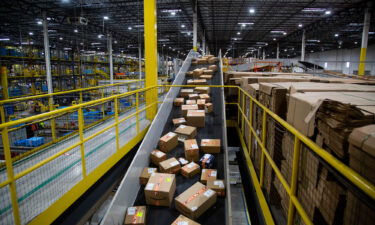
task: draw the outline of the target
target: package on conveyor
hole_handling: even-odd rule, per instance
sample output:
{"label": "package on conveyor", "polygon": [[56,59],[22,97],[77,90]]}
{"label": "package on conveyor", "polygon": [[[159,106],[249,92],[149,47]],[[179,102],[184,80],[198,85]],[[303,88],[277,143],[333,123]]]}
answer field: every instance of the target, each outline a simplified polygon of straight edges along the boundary
{"label": "package on conveyor", "polygon": [[205,79],[194,79],[193,81],[194,85],[206,85],[207,84],[207,80]]}
{"label": "package on conveyor", "polygon": [[205,110],[205,106],[206,102],[204,99],[198,99],[196,102],[197,106],[198,104],[198,109],[201,110]]}
{"label": "package on conveyor", "polygon": [[185,157],[189,162],[193,161],[194,162],[198,162],[199,160],[199,148],[196,139],[188,139],[184,141],[184,149]]}
{"label": "package on conveyor", "polygon": [[199,182],[197,182],[177,197],[175,199],[175,205],[177,210],[186,216],[192,219],[195,219],[199,217],[206,211],[216,203],[217,197],[216,192],[208,188],[204,185]]}
{"label": "package on conveyor", "polygon": [[198,100],[199,99],[199,95],[197,94],[189,94],[188,97],[189,100]]}
{"label": "package on conveyor", "polygon": [[150,159],[153,164],[159,166],[159,163],[162,161],[166,160],[167,156],[165,153],[156,149],[152,151],[150,155]]}
{"label": "package on conveyor", "polygon": [[194,79],[189,79],[185,82],[187,82],[187,85],[194,85]]}
{"label": "package on conveyor", "polygon": [[189,163],[190,162],[185,159],[186,158],[181,157],[179,158],[178,159],[178,160],[180,163],[182,167]]}
{"label": "package on conveyor", "polygon": [[185,75],[188,77],[192,77],[193,75],[193,71],[188,71],[188,73],[187,71]]}
{"label": "package on conveyor", "polygon": [[199,98],[202,99],[203,99],[207,102],[205,103],[211,102],[211,97],[207,94],[199,94]]}
{"label": "package on conveyor", "polygon": [[182,215],[181,215],[170,225],[200,225],[200,224]]}
{"label": "package on conveyor", "polygon": [[197,134],[197,130],[196,127],[189,126],[185,125],[181,125],[174,131],[177,135],[178,133],[178,140],[183,142],[187,139],[191,139],[195,138]]}
{"label": "package on conveyor", "polygon": [[208,59],[208,63],[211,64],[215,63],[220,60],[216,57],[212,57]]}
{"label": "package on conveyor", "polygon": [[202,168],[207,169],[213,168],[214,164],[215,157],[211,154],[207,154],[207,153],[203,155],[199,161],[200,164]]}
{"label": "package on conveyor", "polygon": [[205,70],[202,69],[197,69],[193,70],[193,77],[195,78],[199,78],[202,74],[203,76],[203,71]]}
{"label": "package on conveyor", "polygon": [[176,188],[176,181],[175,174],[161,173],[153,173],[150,177],[148,182],[144,190],[147,205],[164,206],[171,206],[171,205]]}
{"label": "package on conveyor", "polygon": [[146,223],[146,212],[147,214],[146,206],[133,206],[127,208],[126,214],[124,222],[125,225],[145,225]]}
{"label": "package on conveyor", "polygon": [[195,127],[201,127],[199,128],[205,127],[205,110],[188,110],[186,117],[187,125]]}
{"label": "package on conveyor", "polygon": [[210,92],[210,88],[208,87],[196,87],[195,86],[194,91],[200,94],[209,94]]}
{"label": "package on conveyor", "polygon": [[219,139],[201,139],[201,149],[204,153],[215,154],[220,153],[221,147],[221,140]]}
{"label": "package on conveyor", "polygon": [[189,96],[189,94],[193,94],[194,93],[194,89],[181,89],[180,92],[180,96],[184,98]]}
{"label": "package on conveyor", "polygon": [[197,163],[193,162],[191,162],[181,168],[181,173],[184,177],[189,178],[191,178],[200,173],[200,167]]}
{"label": "package on conveyor", "polygon": [[192,58],[191,63],[192,66],[196,66],[198,64],[197,59],[198,58]]}
{"label": "package on conveyor", "polygon": [[198,110],[198,105],[196,104],[192,105],[182,105],[181,108],[182,116],[185,117],[186,117],[188,111],[191,110]]}
{"label": "package on conveyor", "polygon": [[177,147],[178,143],[178,137],[176,133],[170,132],[169,132],[159,139],[159,149],[164,152],[168,152]]}
{"label": "package on conveyor", "polygon": [[198,78],[202,79],[211,80],[213,76],[214,75],[202,75]]}
{"label": "package on conveyor", "polygon": [[184,104],[184,98],[175,98],[174,101],[174,106],[180,106]]}
{"label": "package on conveyor", "polygon": [[215,73],[218,69],[217,65],[210,65],[209,67],[208,65],[208,69],[214,71]]}
{"label": "package on conveyor", "polygon": [[181,125],[186,125],[186,121],[184,117],[180,117],[182,118],[176,118],[172,120],[174,126],[177,127]]}
{"label": "package on conveyor", "polygon": [[213,112],[213,104],[209,102],[205,104],[205,111],[206,113],[210,113]]}
{"label": "package on conveyor", "polygon": [[142,172],[139,178],[140,182],[140,185],[146,185],[148,181],[148,180],[152,173],[157,172],[157,168],[147,167],[145,167],[142,171]]}
{"label": "package on conveyor", "polygon": [[180,163],[179,162],[175,157],[168,159],[163,161],[159,163],[159,166],[160,172],[165,173],[171,173],[176,174],[180,171],[181,167]]}
{"label": "package on conveyor", "polygon": [[226,195],[226,192],[224,180],[208,180],[207,183],[207,187],[215,191],[216,192],[218,196],[222,196],[222,197]]}
{"label": "package on conveyor", "polygon": [[206,185],[207,181],[212,180],[216,180],[217,178],[217,170],[215,169],[206,169],[202,168],[202,171],[200,180],[204,185],[205,183]]}
{"label": "package on conveyor", "polygon": [[200,64],[207,64],[208,62],[207,58],[199,58],[198,60],[197,58],[197,63]]}
{"label": "package on conveyor", "polygon": [[186,105],[196,105],[197,103],[197,101],[195,100],[186,100]]}
{"label": "package on conveyor", "polygon": [[214,73],[214,71],[209,69],[203,71],[203,75],[213,75]]}

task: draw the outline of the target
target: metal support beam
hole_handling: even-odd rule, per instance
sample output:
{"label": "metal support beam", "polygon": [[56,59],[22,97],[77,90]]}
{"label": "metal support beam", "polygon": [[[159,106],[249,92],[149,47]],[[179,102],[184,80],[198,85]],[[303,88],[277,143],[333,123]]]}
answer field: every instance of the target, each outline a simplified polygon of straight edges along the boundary
{"label": "metal support beam", "polygon": [[279,43],[277,43],[276,55],[276,59],[279,59],[279,53],[280,51],[279,47]]}
{"label": "metal support beam", "polygon": [[137,79],[142,79],[142,74],[141,76],[142,70],[142,47],[140,42],[139,44],[138,50],[139,52],[139,63],[138,61],[139,65],[139,78]]}
{"label": "metal support beam", "polygon": [[203,33],[202,43],[202,47],[203,55],[206,55],[206,42],[205,38],[206,40],[205,35],[205,31],[203,31],[204,35]]}
{"label": "metal support beam", "polygon": [[[144,29],[145,51],[145,87],[157,86],[157,78],[158,74],[157,67],[157,15],[156,0],[144,0]],[[153,104],[153,106],[147,109],[146,114],[147,119],[152,119],[156,116],[157,107],[155,103],[157,100],[157,88],[151,89],[146,92],[146,106]]]}
{"label": "metal support beam", "polygon": [[44,42],[45,58],[46,68],[47,82],[48,94],[54,93],[53,92],[52,79],[51,70],[50,51],[49,43],[48,30],[48,23],[47,19],[46,14],[47,13],[43,12],[43,32]]}
{"label": "metal support beam", "polygon": [[3,98],[4,100],[9,99],[8,86],[8,77],[7,70],[6,66],[1,66],[0,70],[1,82],[2,88],[2,92]]}
{"label": "metal support beam", "polygon": [[195,4],[195,8],[193,14],[193,50],[195,51],[199,50],[197,48],[197,4]]}
{"label": "metal support beam", "polygon": [[365,73],[365,65],[366,57],[368,42],[368,36],[370,24],[370,20],[371,14],[369,7],[365,9],[364,21],[362,37],[361,49],[360,56],[360,62],[358,68],[358,75],[359,75],[363,76]]}
{"label": "metal support beam", "polygon": [[305,30],[303,30],[302,37],[301,53],[301,61],[305,61]]}
{"label": "metal support beam", "polygon": [[114,82],[113,64],[113,59],[112,55],[113,57],[112,44],[112,35],[110,34],[108,34],[107,44],[109,59],[110,75],[109,73],[110,77],[110,84],[113,84]]}
{"label": "metal support beam", "polygon": [[262,59],[265,60],[266,56],[265,49],[263,49],[263,55]]}

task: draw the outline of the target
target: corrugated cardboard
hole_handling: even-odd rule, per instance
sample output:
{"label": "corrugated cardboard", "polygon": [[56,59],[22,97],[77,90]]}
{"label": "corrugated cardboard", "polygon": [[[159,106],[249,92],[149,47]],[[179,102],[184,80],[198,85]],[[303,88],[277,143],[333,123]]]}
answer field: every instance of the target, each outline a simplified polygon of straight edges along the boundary
{"label": "corrugated cardboard", "polygon": [[193,139],[197,135],[197,131],[196,127],[188,126],[184,125],[180,125],[174,132],[178,134],[178,139],[181,141],[185,141],[187,139]]}
{"label": "corrugated cardboard", "polygon": [[196,103],[197,103],[199,111],[200,110],[205,110],[205,105],[206,103],[204,99],[198,99]]}
{"label": "corrugated cardboard", "polygon": [[164,152],[168,152],[175,148],[178,144],[178,137],[176,133],[170,132],[164,135],[164,136],[160,138],[159,143],[159,149]]}
{"label": "corrugated cardboard", "polygon": [[216,65],[211,65],[207,68],[210,70],[213,70],[215,73],[218,69]]}
{"label": "corrugated cardboard", "polygon": [[174,174],[160,173],[153,173],[150,177],[144,191],[147,205],[164,206],[169,206],[171,205],[176,188],[176,181],[175,176]]}
{"label": "corrugated cardboard", "polygon": [[179,163],[180,161],[181,166],[184,166],[190,162],[185,159],[186,158],[181,157],[179,158],[178,159]]}
{"label": "corrugated cardboard", "polygon": [[211,64],[212,64],[218,61],[218,58],[216,57],[212,57],[208,59],[208,63]]}
{"label": "corrugated cardboard", "polygon": [[190,99],[188,100],[198,100],[199,99],[199,95],[197,94],[189,94],[188,98]]}
{"label": "corrugated cardboard", "polygon": [[180,117],[182,118],[176,118],[172,120],[175,127],[176,126],[185,125],[186,123],[186,121],[184,117]]}
{"label": "corrugated cardboard", "polygon": [[147,167],[145,167],[142,172],[139,179],[140,179],[140,185],[146,185],[152,173],[157,172],[157,168]]}
{"label": "corrugated cardboard", "polygon": [[206,103],[205,106],[205,111],[206,113],[210,113],[213,112],[213,104],[211,103]]}
{"label": "corrugated cardboard", "polygon": [[200,173],[200,166],[198,164],[194,162],[191,162],[181,168],[181,174],[187,178],[191,178]]}
{"label": "corrugated cardboard", "polygon": [[174,106],[180,106],[184,104],[184,98],[178,98],[174,99]]}
{"label": "corrugated cardboard", "polygon": [[146,223],[146,207],[144,206],[131,206],[133,207],[128,207],[125,218],[124,223],[126,225],[145,225]]}
{"label": "corrugated cardboard", "polygon": [[160,172],[165,173],[171,173],[176,174],[180,171],[181,167],[181,166],[179,162],[175,157],[168,159],[163,161],[159,163]]}
{"label": "corrugated cardboard", "polygon": [[217,170],[215,169],[202,169],[202,172],[200,181],[204,184],[206,184],[208,180],[216,180],[217,178]]}
{"label": "corrugated cardboard", "polygon": [[197,104],[197,101],[195,100],[186,100],[186,105],[193,105]]}
{"label": "corrugated cardboard", "polygon": [[213,75],[202,75],[198,78],[203,79],[209,80],[212,79]]}
{"label": "corrugated cardboard", "polygon": [[208,180],[207,183],[207,187],[213,190],[217,193],[218,196],[225,196],[226,191],[225,190],[225,184],[224,180]]}
{"label": "corrugated cardboard", "polygon": [[203,73],[205,75],[213,75],[214,71],[212,70],[204,70]]}
{"label": "corrugated cardboard", "polygon": [[188,110],[198,110],[198,105],[196,104],[194,105],[183,105],[181,106],[182,116],[185,117],[186,117]]}
{"label": "corrugated cardboard", "polygon": [[208,87],[198,87],[194,88],[194,91],[201,94],[208,94],[210,92],[210,88]]}
{"label": "corrugated cardboard", "polygon": [[170,225],[200,225],[200,224],[182,215],[181,215]]}
{"label": "corrugated cardboard", "polygon": [[207,64],[208,62],[206,58],[200,58],[202,59],[197,59],[197,63],[200,64]]}
{"label": "corrugated cardboard", "polygon": [[190,163],[191,161],[198,162],[199,160],[199,148],[196,139],[188,139],[184,141],[184,145],[185,157]]}
{"label": "corrugated cardboard", "polygon": [[207,80],[205,79],[195,79],[194,81],[194,85],[206,85],[207,84]]}
{"label": "corrugated cardboard", "polygon": [[167,157],[165,153],[156,149],[152,151],[150,155],[151,162],[155,165],[159,166],[159,163],[162,161],[166,160],[166,156]]}
{"label": "corrugated cardboard", "polygon": [[188,97],[189,94],[193,94],[194,93],[194,89],[181,89],[180,92],[180,96],[183,97]]}
{"label": "corrugated cardboard", "polygon": [[208,188],[204,185],[198,182],[192,186],[184,192],[175,198],[175,205],[177,210],[186,216],[192,219],[195,219],[202,215],[202,214],[215,204],[217,199],[216,192]]}
{"label": "corrugated cardboard", "polygon": [[209,95],[207,94],[199,94],[199,98],[202,99],[204,99],[206,102],[207,103],[211,101],[211,99]]}
{"label": "corrugated cardboard", "polygon": [[192,79],[188,79],[187,81],[187,85],[194,85],[194,80]]}
{"label": "corrugated cardboard", "polygon": [[292,83],[291,88],[291,93],[300,92],[319,92],[323,91],[328,92],[375,92],[375,86],[369,85],[348,84],[342,83],[317,83],[305,82],[301,82],[299,83]]}
{"label": "corrugated cardboard", "polygon": [[185,75],[188,77],[192,77],[193,75],[193,71],[188,71],[188,73],[187,71]]}
{"label": "corrugated cardboard", "polygon": [[209,153],[213,154],[220,153],[221,145],[221,140],[219,139],[202,139],[201,142],[201,150],[205,153]]}
{"label": "corrugated cardboard", "polygon": [[370,125],[366,126],[354,129],[352,133],[350,134],[349,139],[349,143],[360,149],[360,151],[362,151],[366,153],[371,157],[375,157],[375,125]]}
{"label": "corrugated cardboard", "polygon": [[186,117],[187,125],[197,127],[205,127],[205,111],[203,110],[188,110]]}

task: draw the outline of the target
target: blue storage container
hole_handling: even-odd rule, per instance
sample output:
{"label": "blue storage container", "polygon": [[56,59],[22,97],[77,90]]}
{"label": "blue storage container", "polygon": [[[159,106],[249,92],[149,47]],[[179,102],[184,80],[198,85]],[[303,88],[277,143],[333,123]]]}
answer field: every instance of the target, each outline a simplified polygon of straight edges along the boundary
{"label": "blue storage container", "polygon": [[48,92],[48,86],[46,85],[42,85],[42,86],[41,90],[42,88],[42,92]]}
{"label": "blue storage container", "polygon": [[0,47],[0,56],[6,56],[7,54],[7,49],[3,47]]}
{"label": "blue storage container", "polygon": [[22,140],[18,140],[14,141],[14,145],[17,146],[26,146],[27,140],[28,139],[20,139]]}
{"label": "blue storage container", "polygon": [[29,147],[36,147],[40,146],[44,144],[44,137],[34,137],[27,139],[26,146]]}
{"label": "blue storage container", "polygon": [[8,115],[13,115],[14,113],[14,106],[12,105],[4,105],[5,113]]}

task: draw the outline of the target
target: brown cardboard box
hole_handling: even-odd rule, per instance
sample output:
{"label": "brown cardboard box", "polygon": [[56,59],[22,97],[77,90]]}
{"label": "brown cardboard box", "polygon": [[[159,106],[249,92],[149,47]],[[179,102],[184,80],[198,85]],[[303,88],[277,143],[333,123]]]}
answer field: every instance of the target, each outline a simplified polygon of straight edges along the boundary
{"label": "brown cardboard box", "polygon": [[148,181],[148,180],[152,173],[157,172],[157,168],[145,167],[142,172],[140,176],[140,185],[146,185]]}
{"label": "brown cardboard box", "polygon": [[207,94],[199,94],[199,98],[202,99],[206,100],[206,103],[210,102],[211,100],[210,96]]}
{"label": "brown cardboard box", "polygon": [[197,163],[193,162],[190,162],[190,163],[181,168],[181,174],[187,178],[191,178],[200,173],[200,167]]}
{"label": "brown cardboard box", "polygon": [[206,103],[204,99],[198,99],[196,103],[197,103],[199,111],[200,110],[205,110],[205,105]]}
{"label": "brown cardboard box", "polygon": [[200,181],[204,184],[206,184],[208,180],[216,180],[217,178],[217,170],[215,169],[202,169],[202,172]]}
{"label": "brown cardboard box", "polygon": [[145,225],[146,223],[146,207],[144,206],[131,206],[133,207],[128,207],[125,218],[124,223],[126,225]]}
{"label": "brown cardboard box", "polygon": [[186,120],[188,125],[190,126],[199,127],[205,127],[205,111],[203,110],[188,110],[188,112],[186,116]]}
{"label": "brown cardboard box", "polygon": [[190,99],[188,100],[198,100],[199,99],[199,95],[197,94],[189,94],[188,98]]}
{"label": "brown cardboard box", "polygon": [[198,59],[197,58],[197,63],[200,64],[207,64],[208,63],[207,60],[208,59],[202,58]]}
{"label": "brown cardboard box", "polygon": [[206,113],[210,113],[213,112],[213,104],[211,103],[206,103],[205,106],[205,111]]}
{"label": "brown cardboard box", "polygon": [[171,205],[176,188],[176,179],[174,174],[160,173],[153,173],[150,177],[144,191],[147,205],[164,206],[169,206]]}
{"label": "brown cardboard box", "polygon": [[192,79],[188,79],[187,81],[187,85],[194,85],[194,80]]}
{"label": "brown cardboard box", "polygon": [[[197,101],[195,100],[186,100],[186,105],[193,105],[197,104]],[[199,107],[199,106],[198,105],[198,107]]]}
{"label": "brown cardboard box", "polygon": [[188,139],[184,141],[185,158],[190,162],[192,161],[197,162],[199,161],[199,148],[196,139]]}
{"label": "brown cardboard box", "polygon": [[180,117],[182,118],[176,118],[172,120],[175,127],[176,126],[185,125],[186,123],[186,121],[184,117]]}
{"label": "brown cardboard box", "polygon": [[184,104],[184,98],[178,98],[174,99],[174,106],[180,106]]}
{"label": "brown cardboard box", "polygon": [[198,182],[192,186],[184,192],[175,198],[175,205],[177,210],[186,216],[192,219],[195,219],[202,215],[203,213],[215,204],[217,199],[216,192],[208,188],[204,185]]}
{"label": "brown cardboard box", "polygon": [[162,173],[172,173],[176,174],[180,171],[181,167],[180,163],[179,162],[175,157],[168,159],[159,163],[159,168]]}
{"label": "brown cardboard box", "polygon": [[193,76],[194,78],[198,78],[199,76],[203,75],[203,69],[197,69],[193,70]]}
{"label": "brown cardboard box", "polygon": [[181,157],[179,158],[178,159],[178,160],[180,163],[182,167],[188,164],[190,162],[185,159],[186,158]]}
{"label": "brown cardboard box", "polygon": [[185,117],[186,117],[188,110],[198,110],[198,105],[194,104],[196,105],[183,105],[181,106],[182,116]]}
{"label": "brown cardboard box", "polygon": [[187,71],[185,75],[188,77],[192,77],[193,75],[193,71],[188,71],[188,73]]}
{"label": "brown cardboard box", "polygon": [[220,60],[216,57],[212,57],[208,59],[208,63],[211,64],[215,63],[216,62]]}
{"label": "brown cardboard box", "polygon": [[214,71],[212,70],[204,70],[203,73],[205,75],[213,75]]}
{"label": "brown cardboard box", "polygon": [[181,215],[170,225],[200,225],[200,224],[182,215]]}
{"label": "brown cardboard box", "polygon": [[184,125],[180,125],[174,132],[178,134],[178,140],[183,141],[185,141],[187,139],[193,139],[197,135],[197,131],[196,127],[188,126]]}
{"label": "brown cardboard box", "polygon": [[216,65],[211,65],[207,68],[210,70],[213,70],[215,73],[218,69]]}
{"label": "brown cardboard box", "polygon": [[212,79],[213,75],[202,75],[198,78],[203,79],[209,80]]}
{"label": "brown cardboard box", "polygon": [[195,79],[194,81],[194,85],[206,85],[207,84],[207,80],[205,79]]}
{"label": "brown cardboard box", "polygon": [[195,90],[194,91],[199,93],[202,94],[208,94],[210,92],[210,88],[208,87],[197,87],[193,89]]}
{"label": "brown cardboard box", "polygon": [[218,196],[225,196],[226,192],[225,189],[225,185],[224,180],[208,180],[207,183],[207,187],[213,190],[217,193]]}
{"label": "brown cardboard box", "polygon": [[162,161],[166,160],[167,157],[165,153],[156,149],[152,151],[150,155],[151,162],[155,165],[159,166],[159,163]]}
{"label": "brown cardboard box", "polygon": [[201,142],[201,150],[205,153],[215,154],[216,153],[220,153],[221,147],[221,140],[219,139],[202,139]]}
{"label": "brown cardboard box", "polygon": [[194,93],[194,89],[181,89],[180,92],[180,96],[183,97],[187,97],[190,95],[188,94],[193,94]]}
{"label": "brown cardboard box", "polygon": [[164,152],[168,152],[175,148],[178,144],[178,139],[177,134],[173,133],[174,132],[170,132],[164,135],[164,136],[160,138],[159,143],[159,149]]}

